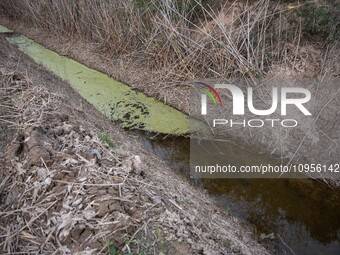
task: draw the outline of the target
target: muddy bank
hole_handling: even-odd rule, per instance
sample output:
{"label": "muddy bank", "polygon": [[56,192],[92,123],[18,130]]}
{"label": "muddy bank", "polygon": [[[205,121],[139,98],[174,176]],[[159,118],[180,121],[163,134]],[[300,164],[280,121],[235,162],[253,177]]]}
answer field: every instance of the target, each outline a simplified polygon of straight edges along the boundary
{"label": "muddy bank", "polygon": [[220,211],[209,197],[191,186],[173,173],[162,163],[154,157],[147,154],[137,143],[132,141],[123,131],[116,127],[76,94],[70,87],[22,55],[1,36],[0,44],[2,91],[11,96],[15,115],[11,125],[13,137],[4,151],[4,160],[1,173],[1,220],[0,249],[8,253],[19,252],[49,254],[56,251],[60,254],[67,253],[107,254],[116,250],[138,254],[206,254],[267,254],[267,251],[255,242],[249,229],[243,227],[237,219]]}

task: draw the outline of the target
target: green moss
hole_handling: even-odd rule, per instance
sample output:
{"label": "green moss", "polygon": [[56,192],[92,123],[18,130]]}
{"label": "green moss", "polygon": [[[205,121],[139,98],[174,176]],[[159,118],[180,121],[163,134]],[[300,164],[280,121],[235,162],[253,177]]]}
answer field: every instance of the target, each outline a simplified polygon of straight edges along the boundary
{"label": "green moss", "polygon": [[65,81],[84,98],[105,115],[109,118],[120,123],[124,127],[138,129],[166,134],[175,134],[177,135],[189,133],[189,128],[190,124],[189,117],[181,112],[155,99],[133,90],[128,86],[114,80],[105,74],[90,68],[71,59],[60,55],[31,40],[24,36],[6,38],[11,43],[17,45],[19,49],[29,56],[37,63],[42,65]]}

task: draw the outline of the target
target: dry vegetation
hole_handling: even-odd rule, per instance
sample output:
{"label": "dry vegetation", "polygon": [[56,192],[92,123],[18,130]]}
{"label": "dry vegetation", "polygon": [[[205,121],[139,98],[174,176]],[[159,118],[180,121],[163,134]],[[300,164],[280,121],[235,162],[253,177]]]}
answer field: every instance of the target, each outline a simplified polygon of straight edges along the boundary
{"label": "dry vegetation", "polygon": [[[253,77],[268,72],[274,67],[289,64],[292,70],[304,71],[295,62],[304,52],[298,48],[305,45],[308,37],[318,36],[323,43],[319,48],[324,54],[324,47],[338,39],[339,20],[339,5],[322,2],[309,6],[311,2],[294,2],[290,5],[285,1],[277,1],[261,0],[248,2],[244,1],[173,0],[169,1],[155,0],[142,1],[138,0],[131,1],[67,0],[52,1],[26,0],[21,1],[5,0],[0,3],[0,9],[5,15],[42,29],[53,35],[64,36],[85,40],[96,44],[100,47],[103,54],[114,56],[128,54],[132,55],[145,66],[153,70],[162,70],[161,80],[178,79],[190,79],[218,77],[225,78],[239,76]],[[316,75],[319,70],[315,70],[311,75]]]}
{"label": "dry vegetation", "polygon": [[[64,99],[71,95],[51,93],[43,84],[35,84],[37,77],[31,80],[26,74],[6,68],[0,68],[0,126],[6,126],[10,131],[4,136],[7,142],[0,163],[0,251],[9,254],[108,254],[113,255],[132,254],[229,254],[233,252],[240,254],[267,254],[266,250],[258,245],[251,239],[247,230],[240,227],[236,220],[227,215],[222,214],[209,198],[172,174],[166,167],[148,156],[124,137],[120,140],[118,131],[113,137],[94,127],[92,122],[80,117],[87,114],[76,107],[66,104],[77,100]],[[53,78],[46,77],[47,84],[53,82]],[[59,83],[59,91],[63,91],[62,86],[68,87]],[[138,151],[138,156],[131,151]]]}

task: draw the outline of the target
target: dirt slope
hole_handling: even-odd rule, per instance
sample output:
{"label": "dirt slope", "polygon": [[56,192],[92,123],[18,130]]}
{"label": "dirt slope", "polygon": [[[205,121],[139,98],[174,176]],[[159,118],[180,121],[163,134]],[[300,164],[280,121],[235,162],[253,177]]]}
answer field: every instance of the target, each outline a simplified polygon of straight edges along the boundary
{"label": "dirt slope", "polygon": [[10,132],[3,136],[7,141],[1,161],[0,184],[0,251],[9,254],[16,252],[47,254],[126,254],[266,254],[269,253],[254,241],[250,230],[240,226],[238,220],[221,212],[210,198],[175,175],[161,162],[151,155],[147,154],[141,146],[129,138],[127,134],[106,120],[66,84],[35,64],[9,44],[1,34],[0,39],[1,112],[6,107],[12,110],[1,113],[0,123],[2,127],[9,128]]}

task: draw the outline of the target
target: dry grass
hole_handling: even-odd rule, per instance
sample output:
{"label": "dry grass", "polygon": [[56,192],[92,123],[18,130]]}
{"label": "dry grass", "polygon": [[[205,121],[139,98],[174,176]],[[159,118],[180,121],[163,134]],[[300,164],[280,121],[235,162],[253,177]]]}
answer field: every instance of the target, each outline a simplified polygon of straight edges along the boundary
{"label": "dry grass", "polygon": [[[295,14],[284,5],[266,0],[251,1],[251,3],[239,1],[221,1],[213,8],[197,0],[175,1],[162,1],[158,0],[144,1],[109,1],[89,0],[73,1],[69,0],[49,1],[30,0],[16,1],[5,0],[1,2],[0,7],[6,15],[33,25],[42,29],[54,35],[66,35],[72,38],[77,38],[98,44],[104,54],[112,56],[127,54],[133,55],[146,66],[153,70],[162,70],[161,80],[180,79],[194,79],[206,77],[255,76],[266,72],[271,69],[273,64],[280,64],[284,62],[289,50],[288,44],[297,45],[301,44],[301,25],[296,20]],[[300,53],[296,51],[288,54],[294,56]]]}

